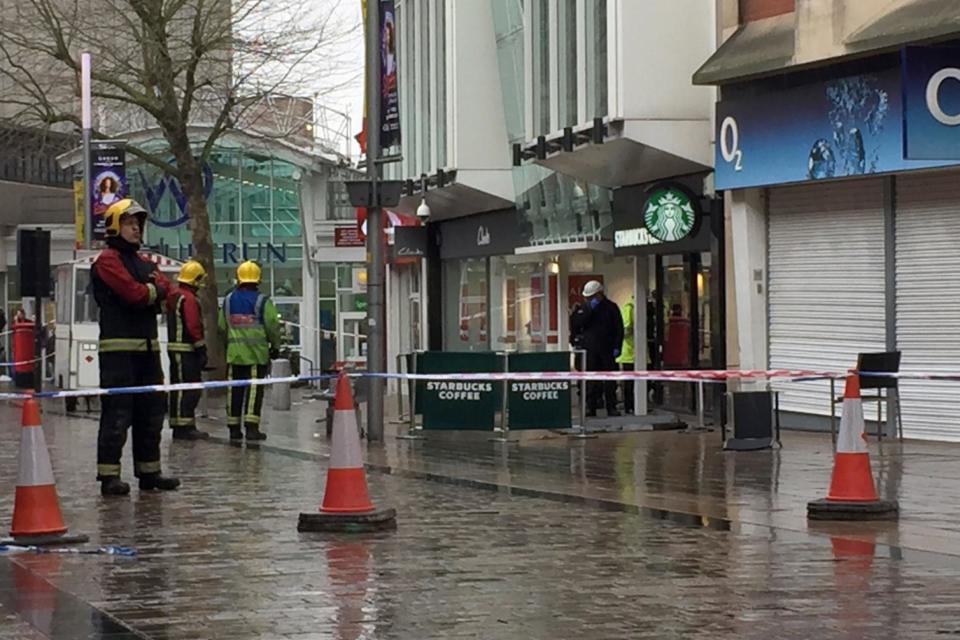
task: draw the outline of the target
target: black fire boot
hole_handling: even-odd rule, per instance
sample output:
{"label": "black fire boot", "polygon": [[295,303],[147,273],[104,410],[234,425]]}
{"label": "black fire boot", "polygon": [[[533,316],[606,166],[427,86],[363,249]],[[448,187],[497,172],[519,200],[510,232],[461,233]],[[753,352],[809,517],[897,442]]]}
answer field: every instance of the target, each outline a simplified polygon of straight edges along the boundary
{"label": "black fire boot", "polygon": [[258,427],[254,426],[247,426],[246,429],[246,438],[248,442],[253,441],[262,441],[267,439],[267,435],[260,431]]}
{"label": "black fire boot", "polygon": [[229,426],[229,439],[232,441],[243,441],[243,434],[240,426]]}
{"label": "black fire boot", "polygon": [[148,474],[142,475],[139,479],[139,486],[140,490],[145,491],[157,490],[164,491],[171,491],[177,489],[181,484],[179,479],[170,477],[166,477],[158,474]]}
{"label": "black fire boot", "polygon": [[101,480],[101,495],[106,497],[113,496],[127,496],[130,492],[130,486],[128,483],[124,482],[118,477],[109,477]]}
{"label": "black fire boot", "polygon": [[199,430],[194,426],[192,427],[177,427],[173,428],[173,439],[178,440],[186,440],[190,441],[201,440],[205,440],[210,437],[208,433]]}

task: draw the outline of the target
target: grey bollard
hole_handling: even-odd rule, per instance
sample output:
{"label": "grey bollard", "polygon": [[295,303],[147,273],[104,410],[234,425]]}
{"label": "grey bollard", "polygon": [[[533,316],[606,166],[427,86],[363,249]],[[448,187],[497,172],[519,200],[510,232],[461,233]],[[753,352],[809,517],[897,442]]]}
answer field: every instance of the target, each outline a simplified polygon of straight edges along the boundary
{"label": "grey bollard", "polygon": [[[274,410],[287,411],[291,410],[291,388],[289,382],[272,384],[272,405]],[[291,362],[287,359],[275,359],[271,361],[271,367],[270,374],[272,378],[285,378],[291,376]]]}

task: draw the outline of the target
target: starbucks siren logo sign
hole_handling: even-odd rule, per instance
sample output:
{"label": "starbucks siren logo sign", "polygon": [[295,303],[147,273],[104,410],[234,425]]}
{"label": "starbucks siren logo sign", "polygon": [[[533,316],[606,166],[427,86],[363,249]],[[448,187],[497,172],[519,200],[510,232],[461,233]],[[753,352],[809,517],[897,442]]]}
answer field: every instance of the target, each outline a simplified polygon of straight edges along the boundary
{"label": "starbucks siren logo sign", "polygon": [[672,242],[681,240],[688,237],[695,230],[698,220],[697,206],[691,196],[686,191],[675,186],[660,186],[653,189],[648,196],[644,208],[644,220],[646,228],[653,237],[663,242]]}

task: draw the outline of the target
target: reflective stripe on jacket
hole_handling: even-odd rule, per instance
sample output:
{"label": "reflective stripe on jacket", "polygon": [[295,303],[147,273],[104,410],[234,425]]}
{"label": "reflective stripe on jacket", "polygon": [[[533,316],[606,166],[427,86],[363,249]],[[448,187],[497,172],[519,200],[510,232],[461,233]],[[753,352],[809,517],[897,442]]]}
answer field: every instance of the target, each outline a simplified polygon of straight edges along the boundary
{"label": "reflective stripe on jacket", "polygon": [[205,346],[204,335],[200,305],[193,291],[185,287],[179,287],[168,297],[167,308],[168,352],[192,352]]}
{"label": "reflective stripe on jacket", "polygon": [[118,338],[100,338],[98,348],[100,352],[160,352],[160,344],[158,340],[154,339]]}

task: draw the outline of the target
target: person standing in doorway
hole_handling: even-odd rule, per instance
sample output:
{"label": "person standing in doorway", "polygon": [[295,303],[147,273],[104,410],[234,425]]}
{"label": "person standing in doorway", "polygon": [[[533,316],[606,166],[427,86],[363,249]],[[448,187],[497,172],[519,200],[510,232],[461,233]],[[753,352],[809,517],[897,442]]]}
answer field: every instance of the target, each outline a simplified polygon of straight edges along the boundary
{"label": "person standing in doorway", "polygon": [[[259,292],[261,269],[254,261],[246,261],[237,267],[237,287],[225,297],[219,318],[219,329],[226,334],[228,374],[230,380],[261,379],[267,377],[270,359],[278,357],[281,341],[280,320],[275,306],[268,296]],[[231,441],[242,440],[244,436],[240,426],[245,427],[247,442],[266,440],[266,435],[260,429],[264,387],[260,385],[232,387],[228,398],[228,423]]]}
{"label": "person standing in doorway", "polygon": [[[605,296],[603,285],[595,280],[590,280],[584,287],[582,294],[586,302],[571,318],[572,332],[581,332],[583,347],[587,353],[587,371],[617,371],[616,358],[620,356],[624,335],[623,321],[619,307]],[[594,417],[602,400],[606,407],[608,417],[620,416],[616,403],[616,381],[592,381],[588,384],[587,403],[587,417]]]}
{"label": "person standing in doorway", "polygon": [[[615,359],[623,371],[634,371],[635,367],[634,328],[634,320],[635,306],[633,296],[621,309],[624,335],[620,355]],[[633,415],[635,409],[634,396],[634,380],[624,380],[622,384],[625,414]]]}
{"label": "person standing in doorway", "polygon": [[[172,384],[201,382],[203,371],[207,364],[207,353],[201,309],[196,294],[206,278],[206,271],[198,261],[190,260],[181,267],[177,277],[178,286],[167,298],[168,352]],[[209,434],[196,428],[196,409],[201,397],[201,390],[171,391],[169,398],[169,422],[175,440],[199,440],[209,438]]]}

